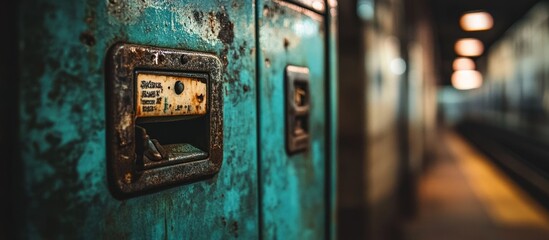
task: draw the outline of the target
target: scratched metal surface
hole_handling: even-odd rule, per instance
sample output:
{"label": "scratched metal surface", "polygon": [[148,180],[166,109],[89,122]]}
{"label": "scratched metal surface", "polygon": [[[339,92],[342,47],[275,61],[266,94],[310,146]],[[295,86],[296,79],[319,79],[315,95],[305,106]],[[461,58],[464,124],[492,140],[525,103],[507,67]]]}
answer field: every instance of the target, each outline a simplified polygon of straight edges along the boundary
{"label": "scratched metal surface", "polygon": [[[21,167],[17,173],[20,191],[14,198],[20,199],[23,211],[18,221],[20,237],[35,239],[45,238],[78,239],[223,239],[235,237],[253,239],[258,238],[256,114],[254,7],[253,2],[211,1],[96,0],[78,1],[30,0],[20,4],[19,52],[20,62],[20,121]],[[126,200],[117,200],[109,193],[106,174],[105,125],[105,88],[104,61],[107,50],[115,41],[207,52],[220,56],[224,66],[223,82],[224,94],[224,162],[218,175],[209,179]]]}
{"label": "scratched metal surface", "polygon": [[[325,181],[326,169],[326,113],[325,108],[326,100],[325,85],[326,81],[325,56],[325,25],[321,15],[285,2],[261,1],[257,5],[259,33],[259,86],[260,106],[259,110],[260,126],[260,191],[262,235],[267,239],[323,239],[326,233],[326,202],[325,195],[326,185]],[[310,149],[306,152],[289,156],[285,150],[284,70],[287,64],[310,67],[310,111]]]}

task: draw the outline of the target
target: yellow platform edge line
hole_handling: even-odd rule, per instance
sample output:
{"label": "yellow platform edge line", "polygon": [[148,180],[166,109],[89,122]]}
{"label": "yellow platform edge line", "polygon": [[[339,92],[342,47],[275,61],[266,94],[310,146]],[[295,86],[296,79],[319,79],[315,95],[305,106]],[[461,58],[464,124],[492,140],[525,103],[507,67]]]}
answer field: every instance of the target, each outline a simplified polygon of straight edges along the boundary
{"label": "yellow platform edge line", "polygon": [[446,136],[445,140],[448,145],[457,165],[466,178],[468,184],[487,211],[489,216],[495,225],[510,227],[535,227],[549,229],[549,213],[522,190],[488,159],[473,148],[461,137],[450,131]]}

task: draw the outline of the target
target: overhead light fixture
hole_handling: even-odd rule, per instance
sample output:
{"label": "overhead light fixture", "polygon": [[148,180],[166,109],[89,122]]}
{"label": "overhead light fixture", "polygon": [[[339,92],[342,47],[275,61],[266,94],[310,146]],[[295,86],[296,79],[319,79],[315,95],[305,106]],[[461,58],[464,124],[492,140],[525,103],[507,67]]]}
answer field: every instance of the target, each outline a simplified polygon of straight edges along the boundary
{"label": "overhead light fixture", "polygon": [[455,44],[454,48],[456,53],[461,56],[472,57],[481,56],[484,50],[484,46],[483,44],[480,40],[473,38],[464,38],[459,40],[455,43]]}
{"label": "overhead light fixture", "polygon": [[482,84],[483,80],[481,75],[480,72],[473,70],[458,70],[460,71],[455,71],[452,75],[451,79],[453,87],[459,90],[466,90],[478,88],[483,85]]}
{"label": "overhead light fixture", "polygon": [[476,66],[475,62],[472,59],[464,57],[458,57],[460,58],[456,58],[453,62],[453,69],[454,71],[465,70],[475,70]]}
{"label": "overhead light fixture", "polygon": [[313,8],[318,11],[324,11],[325,7],[324,2],[321,0],[313,0],[311,5],[312,5]]}
{"label": "overhead light fixture", "polygon": [[406,62],[401,58],[396,58],[390,61],[390,70],[393,74],[397,75],[401,75],[405,73],[406,69]]}
{"label": "overhead light fixture", "polygon": [[478,12],[473,12],[467,13],[463,15],[462,16],[460,20],[460,25],[464,31],[482,31],[491,29],[493,26],[493,20],[492,16],[488,12],[482,11],[476,11]]}
{"label": "overhead light fixture", "polygon": [[359,17],[360,18],[365,21],[370,21],[374,19],[375,15],[375,7],[374,0],[358,0],[357,5],[357,13]]}

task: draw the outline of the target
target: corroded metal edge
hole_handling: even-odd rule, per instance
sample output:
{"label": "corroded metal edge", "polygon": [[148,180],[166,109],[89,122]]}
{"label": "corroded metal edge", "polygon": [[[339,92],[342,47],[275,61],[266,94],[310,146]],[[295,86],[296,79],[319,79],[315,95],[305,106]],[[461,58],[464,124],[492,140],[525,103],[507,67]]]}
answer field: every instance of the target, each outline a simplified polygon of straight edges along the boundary
{"label": "corroded metal edge", "polygon": [[[112,194],[116,197],[123,198],[162,189],[179,184],[191,182],[211,176],[219,172],[223,159],[223,98],[221,82],[222,63],[215,55],[182,50],[153,47],[122,43],[118,43],[112,46],[107,54],[106,63],[106,80],[107,132],[107,157],[109,184]],[[207,159],[141,171],[136,168],[135,162],[137,157],[135,153],[134,128],[136,120],[135,113],[134,80],[136,70],[170,71],[208,74],[210,81],[209,99],[211,99],[209,109],[209,120],[210,124],[209,137],[209,155]]]}
{"label": "corroded metal edge", "polygon": [[322,0],[284,0],[284,1],[292,3],[316,12],[322,14],[323,14],[326,12],[327,6],[326,8],[326,3]]}

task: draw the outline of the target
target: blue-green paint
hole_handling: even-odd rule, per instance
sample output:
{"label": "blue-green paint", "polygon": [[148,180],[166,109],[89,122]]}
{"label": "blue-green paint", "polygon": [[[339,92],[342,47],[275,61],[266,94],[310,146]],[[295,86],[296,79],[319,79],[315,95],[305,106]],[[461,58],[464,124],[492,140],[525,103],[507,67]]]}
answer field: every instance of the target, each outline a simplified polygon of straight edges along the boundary
{"label": "blue-green paint", "polygon": [[[335,45],[325,43],[335,39],[335,35],[326,33],[328,25],[324,16],[289,3],[267,1],[218,1],[90,0],[77,1],[29,0],[19,4],[19,112],[20,169],[15,173],[18,191],[13,198],[22,200],[16,231],[20,237],[35,239],[223,239],[231,238],[258,239],[260,234],[267,239],[323,239],[331,226],[334,237],[335,171],[335,141],[327,141],[335,138],[336,112]],[[212,178],[124,200],[114,198],[108,189],[106,162],[105,58],[108,48],[118,42],[123,42],[212,53],[219,56],[224,65],[223,75],[224,107],[224,159],[220,172]],[[285,152],[284,89],[284,70],[287,64],[309,67],[311,79],[310,147],[308,151],[290,156]]]}
{"label": "blue-green paint", "polygon": [[336,239],[337,233],[337,153],[337,142],[338,110],[337,105],[338,107],[338,67],[338,57],[337,46],[338,42],[337,33],[338,18],[337,13],[337,1],[333,0],[327,0],[328,11],[326,15],[327,21],[327,27],[329,35],[327,50],[328,54],[327,65],[329,79],[327,85],[327,93],[328,97],[326,106],[330,106],[327,111],[328,119],[328,129],[330,136],[328,137],[327,148],[329,151],[329,158],[327,166],[328,177],[326,176],[329,191],[327,197],[330,201],[327,208],[330,212],[327,227],[330,228],[330,235],[327,237],[331,239]]}
{"label": "blue-green paint", "polygon": [[[325,199],[326,184],[325,180],[327,159],[326,152],[326,97],[325,90],[327,78],[325,64],[325,20],[323,15],[283,2],[275,1],[258,1],[259,53],[258,57],[259,85],[259,106],[260,166],[260,203],[262,234],[266,239],[323,239],[326,233],[326,216],[327,199]],[[309,118],[310,146],[307,151],[293,155],[288,155],[285,146],[285,68],[288,65],[308,67],[310,71],[310,114]]]}
{"label": "blue-green paint", "polygon": [[[46,238],[85,239],[223,239],[237,237],[253,240],[258,237],[257,163],[255,65],[255,10],[252,2],[222,1],[164,1],[141,0],[77,1],[29,0],[20,5],[19,51],[20,55],[20,135],[22,170],[17,174],[22,188],[19,197],[25,200],[18,231],[22,237],[34,239]],[[224,161],[219,174],[210,179],[124,200],[115,199],[108,190],[106,166],[104,64],[107,49],[116,42],[125,42],[213,53],[221,58],[225,65],[223,78],[224,92]]]}

